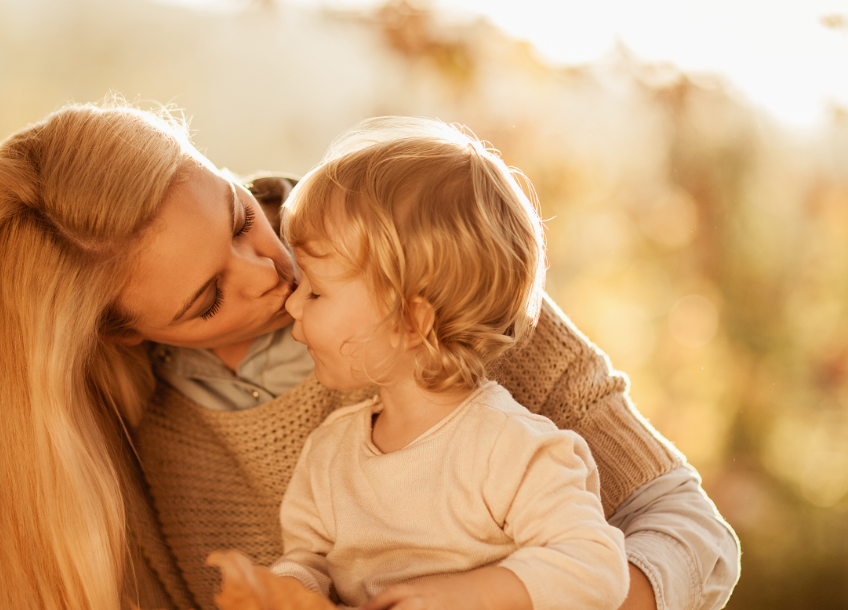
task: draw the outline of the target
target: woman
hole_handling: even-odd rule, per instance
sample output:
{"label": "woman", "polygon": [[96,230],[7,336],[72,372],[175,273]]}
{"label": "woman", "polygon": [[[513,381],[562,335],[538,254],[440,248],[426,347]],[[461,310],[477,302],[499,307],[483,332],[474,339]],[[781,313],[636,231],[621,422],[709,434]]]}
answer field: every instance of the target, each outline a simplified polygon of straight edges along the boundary
{"label": "woman", "polygon": [[[306,435],[333,409],[361,398],[324,390],[312,377],[309,355],[292,342],[284,305],[296,279],[292,260],[262,210],[278,210],[290,183],[269,177],[252,182],[252,193],[219,171],[190,145],[182,125],[165,113],[155,115],[117,104],[104,107],[68,106],[0,144],[0,342],[3,350],[0,384],[3,509],[0,518],[3,607],[97,609],[125,607],[211,608],[217,576],[203,561],[214,548],[240,548],[262,563],[279,555],[279,527],[274,525],[280,498]],[[608,520],[625,531],[631,577],[630,595],[623,608],[719,608],[725,603],[738,574],[738,549],[732,533],[699,488],[699,480],[680,455],[634,411],[627,397],[627,378],[609,371],[606,359],[550,303],[546,304],[533,341],[490,372],[523,404],[584,435],[598,463]],[[468,591],[482,591],[507,608],[512,582],[491,582],[485,569],[458,576]]]}

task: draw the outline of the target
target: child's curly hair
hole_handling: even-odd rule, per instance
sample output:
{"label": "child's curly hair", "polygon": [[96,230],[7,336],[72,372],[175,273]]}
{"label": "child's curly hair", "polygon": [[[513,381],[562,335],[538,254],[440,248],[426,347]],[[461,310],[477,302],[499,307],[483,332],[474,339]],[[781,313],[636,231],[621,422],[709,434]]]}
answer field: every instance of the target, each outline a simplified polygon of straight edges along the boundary
{"label": "child's curly hair", "polygon": [[[387,313],[387,321],[399,328],[415,327],[423,340],[415,379],[422,388],[435,391],[476,388],[485,378],[486,368],[506,350],[527,340],[538,318],[544,285],[545,255],[543,231],[532,186],[519,170],[506,166],[495,149],[460,128],[432,119],[381,117],[364,121],[336,140],[321,163],[299,182],[286,204],[284,231],[289,244],[316,257],[316,244],[328,245],[356,273],[364,273],[375,299]],[[434,307],[434,324],[428,333],[417,328],[410,313],[419,298]],[[344,239],[332,241],[333,226],[343,227]],[[525,194],[518,180],[523,182],[530,194]]]}

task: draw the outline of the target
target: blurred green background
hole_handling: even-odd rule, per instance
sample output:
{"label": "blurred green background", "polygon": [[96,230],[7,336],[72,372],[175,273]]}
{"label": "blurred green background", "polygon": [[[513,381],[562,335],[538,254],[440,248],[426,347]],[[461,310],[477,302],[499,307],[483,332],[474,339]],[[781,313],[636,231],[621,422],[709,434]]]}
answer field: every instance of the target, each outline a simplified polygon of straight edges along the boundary
{"label": "blurred green background", "polygon": [[[822,119],[803,128],[783,124],[739,94],[721,74],[684,73],[671,64],[642,61],[622,43],[596,61],[572,65],[545,59],[530,43],[514,39],[483,18],[450,19],[438,8],[393,1],[365,11],[271,1],[172,4],[135,0],[0,0],[0,135],[6,135],[70,101],[98,101],[112,90],[148,108],[156,102],[176,105],[190,117],[196,143],[216,164],[244,174],[263,169],[303,173],[316,163],[332,138],[364,117],[387,114],[430,116],[464,124],[500,149],[507,163],[520,167],[537,188],[547,226],[550,264],[547,290],[583,332],[631,377],[631,394],[642,413],[686,454],[703,475],[705,488],[737,532],[744,547],[742,577],[729,609],[848,609],[848,109],[834,102],[823,108]],[[847,16],[822,19],[822,35],[839,36],[848,50]]]}

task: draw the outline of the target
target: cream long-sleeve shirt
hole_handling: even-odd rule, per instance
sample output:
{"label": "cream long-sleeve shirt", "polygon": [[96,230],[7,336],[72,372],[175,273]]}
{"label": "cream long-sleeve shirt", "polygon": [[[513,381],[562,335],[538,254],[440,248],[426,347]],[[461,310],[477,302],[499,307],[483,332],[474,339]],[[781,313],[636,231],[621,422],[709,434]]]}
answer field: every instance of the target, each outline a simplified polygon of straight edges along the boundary
{"label": "cream long-sleeve shirt", "polygon": [[519,406],[504,388],[490,381],[439,423],[402,449],[385,455],[371,441],[372,415],[382,408],[377,399],[335,411],[308,439],[281,506],[284,557],[271,568],[278,574],[297,577],[308,587],[329,595],[331,583],[343,604],[357,607],[392,584],[436,574],[459,572],[495,563],[515,573],[528,590],[535,610],[563,608],[617,609],[626,597],[628,578],[622,531],[606,523],[600,501],[597,469],[585,442],[574,432],[558,430],[552,422]]}

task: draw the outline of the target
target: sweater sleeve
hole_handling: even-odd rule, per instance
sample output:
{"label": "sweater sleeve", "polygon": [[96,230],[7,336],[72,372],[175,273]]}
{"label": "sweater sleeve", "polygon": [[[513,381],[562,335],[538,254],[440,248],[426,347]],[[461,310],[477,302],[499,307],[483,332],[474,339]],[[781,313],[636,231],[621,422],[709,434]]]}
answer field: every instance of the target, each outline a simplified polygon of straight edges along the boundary
{"label": "sweater sleeve", "polygon": [[[629,560],[646,574],[652,583],[659,608],[685,607],[702,610],[720,607],[731,593],[738,577],[738,543],[732,531],[697,484],[675,485],[666,484],[680,475],[669,477],[670,472],[687,472],[684,457],[636,411],[627,395],[628,381],[624,374],[611,370],[607,357],[582,335],[550,300],[546,299],[536,331],[530,343],[503,362],[498,370],[503,383],[520,404],[553,420],[558,427],[572,429],[585,438],[597,463],[601,484],[601,496],[606,516],[625,533]],[[638,506],[639,520],[632,520],[634,506]]]}
{"label": "sweater sleeve", "polygon": [[601,499],[607,516],[638,487],[683,463],[683,458],[633,407],[628,395],[628,380],[622,373],[612,371],[607,357],[581,334],[550,299],[546,296],[537,326],[529,343],[521,349],[511,351],[489,371],[490,377],[500,382],[518,402],[531,411],[549,418],[560,428],[575,430],[586,440],[597,464],[601,486]]}
{"label": "sweater sleeve", "polygon": [[677,608],[715,610],[724,607],[739,576],[740,553],[738,539],[701,488],[699,474],[690,466],[681,466],[641,487],[617,509],[609,522],[625,532],[627,554],[630,561],[646,574],[654,590],[658,610],[669,610]]}
{"label": "sweater sleeve", "polygon": [[333,540],[319,513],[312,472],[310,466],[310,453],[313,437],[309,437],[295,469],[281,505],[280,516],[283,535],[283,549],[284,555],[271,566],[271,571],[280,576],[291,576],[297,578],[307,588],[329,597],[331,582],[326,556],[332,548]]}
{"label": "sweater sleeve", "polygon": [[489,457],[489,475],[484,486],[484,497],[492,513],[519,548],[499,564],[515,573],[528,590],[535,610],[562,608],[590,608],[598,610],[617,610],[626,597],[629,579],[622,532],[606,523],[598,496],[598,478],[596,468],[586,443],[574,432],[556,430],[549,422],[521,417],[509,417]]}

